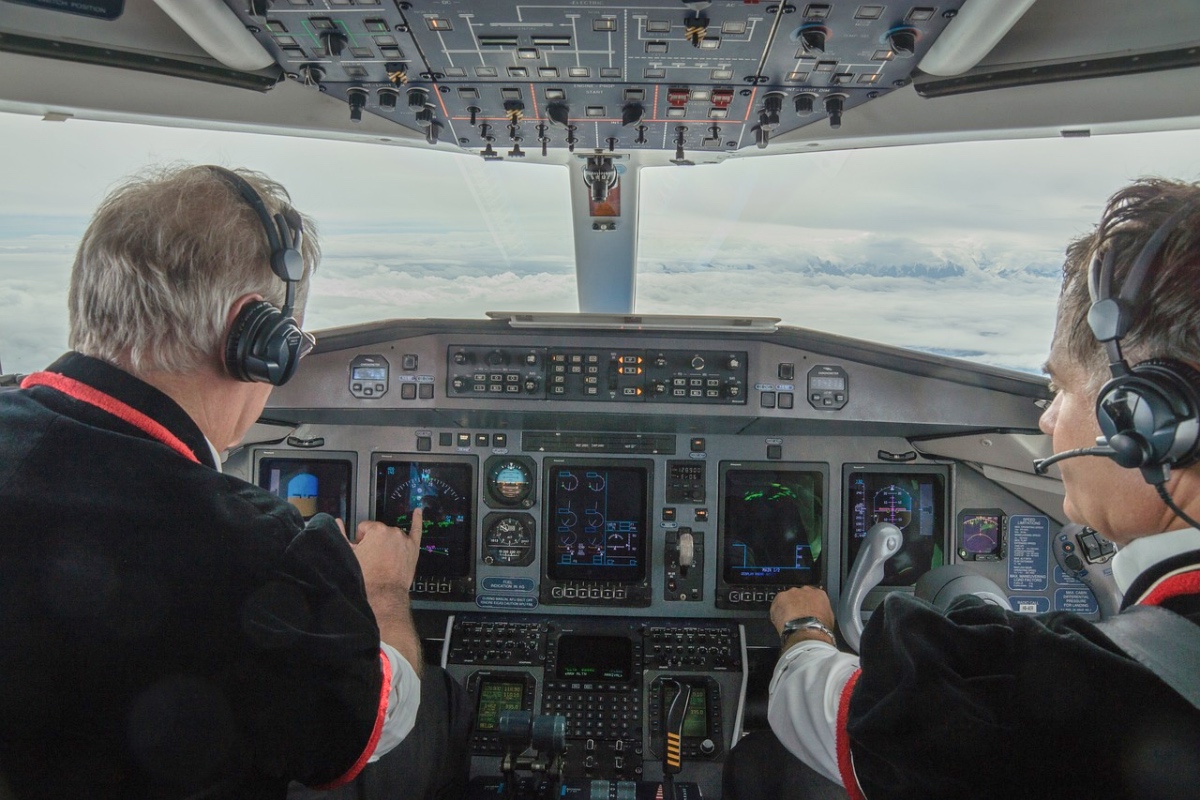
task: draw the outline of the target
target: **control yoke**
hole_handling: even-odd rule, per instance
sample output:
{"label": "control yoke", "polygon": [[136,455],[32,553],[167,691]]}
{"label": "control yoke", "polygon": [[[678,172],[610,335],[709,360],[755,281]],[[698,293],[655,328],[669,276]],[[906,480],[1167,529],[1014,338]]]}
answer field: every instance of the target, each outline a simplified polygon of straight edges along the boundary
{"label": "control yoke", "polygon": [[923,575],[918,579],[914,590],[915,596],[928,602],[944,612],[954,600],[968,594],[975,595],[987,603],[1008,609],[1010,605],[1006,593],[993,581],[960,564],[936,567]]}
{"label": "control yoke", "polygon": [[1072,523],[1063,527],[1057,536],[1053,537],[1051,544],[1053,553],[1058,564],[1067,574],[1083,582],[1091,591],[1097,602],[1101,619],[1107,619],[1119,613],[1124,593],[1117,587],[1110,562],[1116,552],[1116,546],[1093,529],[1076,523]]}
{"label": "control yoke", "polygon": [[845,642],[858,653],[863,626],[861,616],[862,606],[868,592],[883,580],[885,562],[899,551],[902,544],[902,533],[896,526],[889,523],[882,522],[874,525],[867,531],[843,589],[838,607],[838,624]]}

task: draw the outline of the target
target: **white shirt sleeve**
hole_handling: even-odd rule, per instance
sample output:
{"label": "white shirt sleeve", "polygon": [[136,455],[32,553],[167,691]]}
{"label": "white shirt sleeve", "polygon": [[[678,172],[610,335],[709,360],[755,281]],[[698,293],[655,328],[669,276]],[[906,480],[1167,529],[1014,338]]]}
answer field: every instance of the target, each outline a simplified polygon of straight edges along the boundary
{"label": "white shirt sleeve", "polygon": [[784,747],[822,775],[839,785],[843,783],[838,767],[837,748],[837,725],[839,705],[844,687],[859,667],[858,656],[840,652],[828,643],[811,640],[794,645],[782,655],[775,668],[769,690],[768,718],[771,728]]}
{"label": "white shirt sleeve", "polygon": [[394,647],[381,642],[381,648],[391,664],[392,678],[384,724],[375,749],[368,762],[373,763],[402,742],[413,729],[420,704],[421,694],[420,680],[412,666]]}

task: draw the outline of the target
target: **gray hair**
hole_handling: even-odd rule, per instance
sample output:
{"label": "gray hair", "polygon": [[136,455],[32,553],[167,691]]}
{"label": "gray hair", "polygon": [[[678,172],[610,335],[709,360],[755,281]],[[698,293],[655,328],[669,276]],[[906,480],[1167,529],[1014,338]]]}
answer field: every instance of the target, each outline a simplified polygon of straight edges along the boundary
{"label": "gray hair", "polygon": [[1089,388],[1096,391],[1110,376],[1105,349],[1095,338],[1086,320],[1092,302],[1087,288],[1092,256],[1104,247],[1116,250],[1112,292],[1117,294],[1144,243],[1168,217],[1188,203],[1197,203],[1177,224],[1152,262],[1131,311],[1132,325],[1120,344],[1130,364],[1152,358],[1169,358],[1200,365],[1200,184],[1146,177],[1120,190],[1109,199],[1096,230],[1072,242],[1068,247],[1052,351],[1060,360],[1078,365],[1087,376]]}
{"label": "gray hair", "polygon": [[[189,373],[222,359],[229,310],[240,296],[259,294],[276,306],[283,305],[286,285],[270,268],[270,247],[258,215],[219,173],[205,166],[154,166],[117,187],[101,203],[86,231],[75,258],[69,287],[70,347],[138,373],[158,372]],[[302,318],[310,279],[320,257],[315,223],[302,214],[304,275],[297,288],[295,317]],[[239,169],[237,173],[255,188],[273,216],[290,207],[290,197],[283,187],[260,173]]]}

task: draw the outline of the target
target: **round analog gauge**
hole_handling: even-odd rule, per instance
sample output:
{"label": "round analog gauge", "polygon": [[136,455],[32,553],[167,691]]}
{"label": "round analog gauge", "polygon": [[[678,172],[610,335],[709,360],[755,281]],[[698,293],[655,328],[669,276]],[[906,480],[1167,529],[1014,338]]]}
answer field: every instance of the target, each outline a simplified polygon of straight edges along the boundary
{"label": "round analog gauge", "polygon": [[490,519],[484,534],[484,543],[485,563],[509,566],[523,566],[532,563],[534,551],[534,528],[532,518],[524,514],[499,514]]}
{"label": "round analog gauge", "polygon": [[530,467],[525,461],[512,458],[501,458],[495,460],[490,466],[487,473],[487,488],[489,496],[499,505],[527,508],[532,505],[533,475]]}

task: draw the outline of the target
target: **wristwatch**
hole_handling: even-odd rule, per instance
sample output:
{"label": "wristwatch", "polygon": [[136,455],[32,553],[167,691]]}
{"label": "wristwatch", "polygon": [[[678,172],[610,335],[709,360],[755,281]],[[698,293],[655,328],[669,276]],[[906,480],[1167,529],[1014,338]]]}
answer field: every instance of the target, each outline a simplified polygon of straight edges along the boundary
{"label": "wristwatch", "polygon": [[780,641],[782,645],[792,633],[803,630],[810,630],[822,633],[828,637],[831,643],[836,643],[836,638],[834,632],[818,618],[814,616],[806,616],[792,619],[786,622],[780,632]]}

